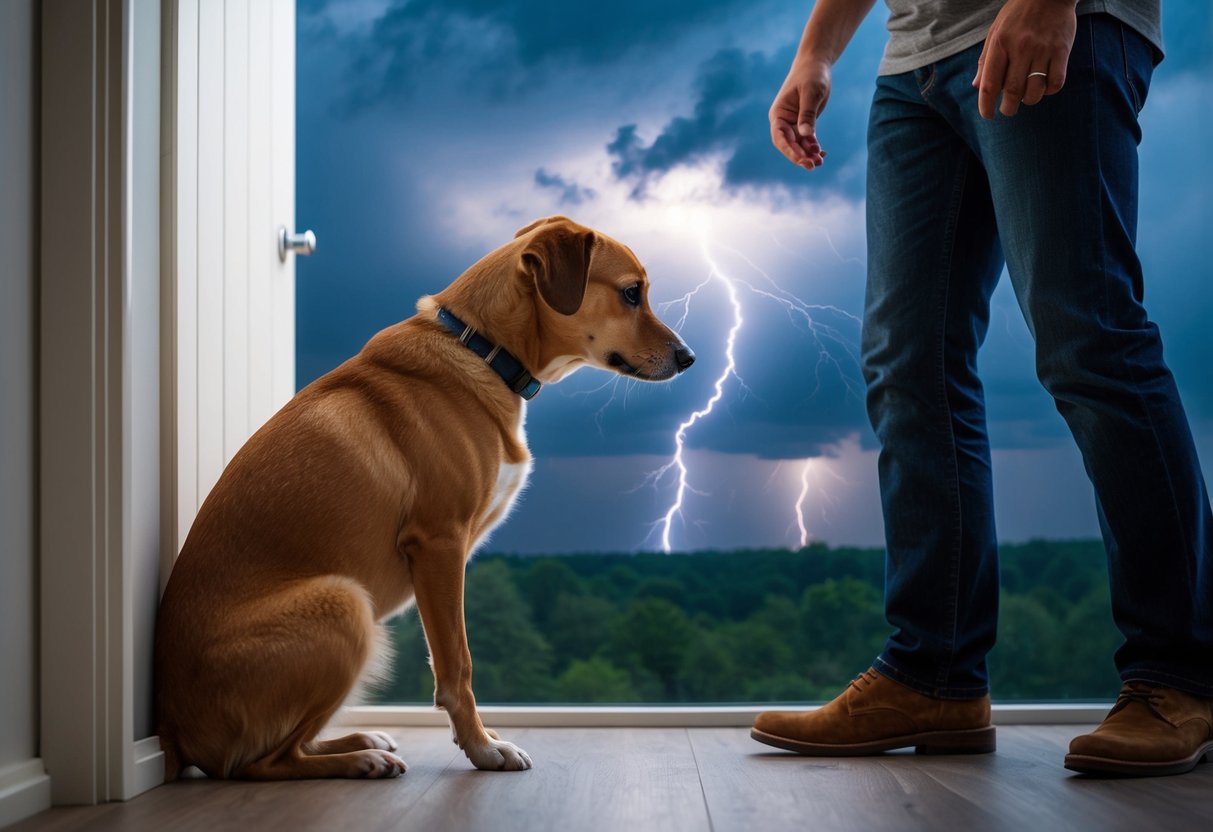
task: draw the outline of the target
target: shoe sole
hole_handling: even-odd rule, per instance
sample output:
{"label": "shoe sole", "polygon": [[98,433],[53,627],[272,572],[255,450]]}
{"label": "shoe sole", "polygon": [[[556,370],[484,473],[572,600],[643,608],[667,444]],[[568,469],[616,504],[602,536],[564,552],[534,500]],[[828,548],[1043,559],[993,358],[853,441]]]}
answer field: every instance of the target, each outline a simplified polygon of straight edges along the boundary
{"label": "shoe sole", "polygon": [[1201,746],[1193,755],[1179,760],[1156,762],[1128,761],[1112,758],[1073,754],[1067,754],[1064,763],[1066,769],[1084,774],[1137,777],[1174,775],[1190,772],[1200,763],[1213,762],[1213,741]]}
{"label": "shoe sole", "polygon": [[913,746],[918,754],[978,754],[991,753],[996,750],[996,734],[993,725],[981,728],[950,731],[925,732],[862,743],[844,744],[811,743],[777,736],[755,729],[751,729],[752,739],[771,746],[809,756],[865,756]]}

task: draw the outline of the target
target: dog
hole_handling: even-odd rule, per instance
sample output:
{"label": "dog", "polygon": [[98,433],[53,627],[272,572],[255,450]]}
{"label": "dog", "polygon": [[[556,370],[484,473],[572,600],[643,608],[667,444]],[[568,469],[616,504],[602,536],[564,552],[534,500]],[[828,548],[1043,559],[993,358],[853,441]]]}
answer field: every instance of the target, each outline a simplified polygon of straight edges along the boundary
{"label": "dog", "polygon": [[448,714],[455,742],[479,770],[520,770],[532,767],[527,753],[484,727],[477,712],[463,608],[465,566],[474,549],[509,512],[532,467],[524,435],[525,399],[585,365],[646,381],[668,380],[693,364],[694,354],[649,308],[647,272],[627,246],[565,217],[548,217],[520,229],[511,242],[489,253],[440,293],[419,299],[415,315],[376,334],[357,355],[306,387],[255,433],[230,462],[196,516],[167,584],[157,619],[155,655],[157,722],[169,781],[189,764],[216,778],[276,779],[399,776],[406,768],[390,735],[371,731],[322,742],[315,738],[335,713],[387,660],[382,622],[416,603],[430,652],[437,706]]}

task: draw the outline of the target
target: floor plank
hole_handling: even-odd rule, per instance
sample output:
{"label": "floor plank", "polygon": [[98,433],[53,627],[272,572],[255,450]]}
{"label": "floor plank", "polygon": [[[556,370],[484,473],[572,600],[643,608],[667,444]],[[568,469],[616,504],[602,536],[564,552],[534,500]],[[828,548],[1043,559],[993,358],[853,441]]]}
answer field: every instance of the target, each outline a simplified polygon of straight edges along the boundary
{"label": "floor plank", "polygon": [[59,832],[164,829],[170,832],[211,832],[231,828],[243,829],[476,830],[529,830],[656,832],[760,830],[952,830],[1169,830],[1213,830],[1213,764],[1184,776],[1141,779],[1094,779],[1071,774],[1061,764],[1070,738],[1085,729],[1073,726],[1000,726],[998,754],[933,758],[899,752],[868,758],[807,758],[775,751],[750,740],[746,729],[513,729],[502,734],[530,752],[536,767],[528,772],[477,772],[451,742],[447,728],[393,729],[410,770],[398,780],[249,783],[187,779],[158,788],[126,803],[50,810],[12,827],[13,832]]}
{"label": "floor plank", "polygon": [[400,819],[403,825],[413,829],[454,830],[466,829],[521,830],[661,830],[665,832],[707,829],[709,825],[696,766],[686,729],[521,729],[503,732],[503,737],[525,748],[536,764],[531,772],[506,773],[482,772],[457,765]]}
{"label": "floor plank", "polygon": [[[360,829],[396,829],[396,819],[426,792],[462,753],[453,745],[449,729],[387,729],[400,743],[398,754],[410,765],[405,775],[394,780],[368,781],[317,780],[268,783],[208,780],[201,773],[152,790],[128,802],[83,808],[54,808],[11,828],[55,832],[165,829],[171,832],[216,832],[221,829],[240,828],[251,830],[287,828],[308,829],[342,829],[351,825],[351,802],[356,802]],[[322,736],[333,737],[349,731],[326,731]]]}
{"label": "floor plank", "polygon": [[[866,758],[810,758],[778,751],[750,740],[747,731],[734,729],[700,729],[691,734],[714,830],[721,832],[736,830],[851,830],[982,829],[991,828],[992,813],[930,782],[894,755]],[[989,764],[970,757],[968,763]]]}
{"label": "floor plank", "polygon": [[865,758],[825,759],[769,752],[740,732],[722,729],[693,731],[691,735],[702,775],[714,831],[747,829],[788,830],[811,825],[814,830],[883,830],[978,829],[986,830],[1121,829],[1207,830],[1213,827],[1213,765],[1184,776],[1140,779],[1108,779],[1084,777],[1065,770],[1062,763],[1070,738],[1089,729],[1079,726],[1018,726],[999,728],[999,752],[991,755],[925,756],[906,751]]}

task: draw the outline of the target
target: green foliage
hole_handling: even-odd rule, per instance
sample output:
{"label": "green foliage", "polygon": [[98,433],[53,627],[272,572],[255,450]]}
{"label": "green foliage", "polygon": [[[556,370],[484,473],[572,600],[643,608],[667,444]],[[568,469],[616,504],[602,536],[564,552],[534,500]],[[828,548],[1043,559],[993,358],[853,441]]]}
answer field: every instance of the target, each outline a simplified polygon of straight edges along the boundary
{"label": "green foliage", "polygon": [[[668,555],[651,553],[553,556],[481,556],[468,569],[465,605],[477,698],[484,703],[601,702],[805,702],[831,699],[878,654],[890,630],[883,617],[884,552],[874,549],[830,548],[817,544],[799,551],[763,550]],[[1111,656],[1121,640],[1111,620],[1104,551],[1096,541],[1034,541],[1001,547],[1003,585],[998,642],[989,660],[993,693],[999,700],[1112,699],[1119,685]],[[375,693],[376,702],[431,702],[434,686],[416,613],[409,613],[388,626],[396,656],[392,678]]]}
{"label": "green foliage", "polygon": [[592,703],[620,703],[636,701],[637,695],[628,672],[619,668],[599,655],[587,660],[573,660],[559,678],[556,685],[561,701]]}
{"label": "green foliage", "polygon": [[683,610],[671,602],[662,598],[642,597],[634,601],[623,615],[613,634],[608,648],[610,656],[623,666],[640,667],[662,684],[662,698],[674,701],[681,699],[680,672],[685,648],[697,635],[697,630]]}
{"label": "green foliage", "polygon": [[512,578],[511,570],[504,560],[489,560],[468,573],[465,597],[465,614],[474,667],[474,689],[481,702],[543,702],[552,700],[554,691],[552,674],[553,660],[551,647],[532,621],[530,608],[523,599]]}

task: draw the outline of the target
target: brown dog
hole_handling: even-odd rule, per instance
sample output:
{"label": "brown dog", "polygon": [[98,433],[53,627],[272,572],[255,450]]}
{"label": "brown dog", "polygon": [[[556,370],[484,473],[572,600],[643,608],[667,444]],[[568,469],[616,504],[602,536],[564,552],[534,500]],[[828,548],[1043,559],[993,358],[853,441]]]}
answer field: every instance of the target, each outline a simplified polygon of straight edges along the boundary
{"label": "brown dog", "polygon": [[522,228],[512,242],[488,254],[437,296],[421,298],[416,315],[375,335],[358,355],[308,386],[262,427],[233,458],[198,513],[168,582],[157,621],[156,656],[158,725],[169,780],[190,763],[216,778],[394,777],[406,769],[390,736],[366,732],[320,743],[314,738],[352,692],[384,661],[382,622],[416,601],[431,654],[437,707],[447,710],[455,740],[478,769],[529,769],[528,754],[483,727],[476,709],[463,610],[464,566],[478,542],[507,514],[531,467],[523,430],[525,396],[587,364],[645,380],[666,380],[692,364],[694,354],[648,309],[646,272],[626,246],[562,217],[551,217]]}

